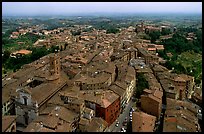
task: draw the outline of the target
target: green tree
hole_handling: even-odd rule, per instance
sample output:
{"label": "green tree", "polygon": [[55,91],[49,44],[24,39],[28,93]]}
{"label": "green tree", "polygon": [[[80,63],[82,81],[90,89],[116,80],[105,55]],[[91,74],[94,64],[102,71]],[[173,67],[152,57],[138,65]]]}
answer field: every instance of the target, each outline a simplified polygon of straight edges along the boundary
{"label": "green tree", "polygon": [[74,36],[80,35],[81,33],[81,31],[72,31],[71,29],[71,34]]}
{"label": "green tree", "polygon": [[117,33],[120,31],[116,28],[112,27],[110,28],[108,28],[106,32],[107,34],[112,33],[116,34]]}
{"label": "green tree", "polygon": [[40,47],[38,48],[33,48],[31,57],[32,61],[34,61],[48,54],[48,52],[46,48],[47,47]]}
{"label": "green tree", "polygon": [[161,34],[159,31],[152,31],[154,32],[150,32],[149,34],[151,41],[151,43],[155,43],[158,38],[159,40],[159,38]]}
{"label": "green tree", "polygon": [[5,64],[9,58],[11,53],[10,51],[6,50],[5,50],[3,54],[2,61],[3,59],[3,64]]}
{"label": "green tree", "polygon": [[159,50],[158,52],[157,50],[158,55],[166,60],[169,60],[169,58],[166,53],[165,50],[161,51],[163,50]]}
{"label": "green tree", "polygon": [[135,97],[137,98],[141,98],[139,97],[141,96],[144,89],[147,88],[148,90],[149,86],[149,85],[144,76],[144,74],[140,73],[138,75],[137,73],[137,77],[136,92],[135,96],[136,95]]}
{"label": "green tree", "polygon": [[168,35],[172,33],[170,29],[166,28],[163,28],[161,32],[161,35]]}

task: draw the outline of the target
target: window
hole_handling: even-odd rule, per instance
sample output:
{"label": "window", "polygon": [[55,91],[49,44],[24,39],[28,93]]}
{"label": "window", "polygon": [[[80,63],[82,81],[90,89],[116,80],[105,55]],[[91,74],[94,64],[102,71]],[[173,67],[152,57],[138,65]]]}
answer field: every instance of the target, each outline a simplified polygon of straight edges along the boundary
{"label": "window", "polygon": [[24,105],[27,105],[27,97],[25,96],[23,97],[24,101]]}
{"label": "window", "polygon": [[58,75],[58,71],[59,71],[57,66],[57,73]]}
{"label": "window", "polygon": [[24,115],[25,120],[25,124],[28,125],[28,117],[29,119],[28,114],[26,111]]}

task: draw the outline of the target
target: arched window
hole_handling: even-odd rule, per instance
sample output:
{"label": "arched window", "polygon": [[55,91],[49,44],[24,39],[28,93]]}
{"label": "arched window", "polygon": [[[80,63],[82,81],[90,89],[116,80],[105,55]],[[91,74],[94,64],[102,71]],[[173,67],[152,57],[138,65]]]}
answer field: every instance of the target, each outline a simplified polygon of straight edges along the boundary
{"label": "arched window", "polygon": [[24,105],[27,105],[27,99],[29,99],[25,96],[23,97],[24,101]]}

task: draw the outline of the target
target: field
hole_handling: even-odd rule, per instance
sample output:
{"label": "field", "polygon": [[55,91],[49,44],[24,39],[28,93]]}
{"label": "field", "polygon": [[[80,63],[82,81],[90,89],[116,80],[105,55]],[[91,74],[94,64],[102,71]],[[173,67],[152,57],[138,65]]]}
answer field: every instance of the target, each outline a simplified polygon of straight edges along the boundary
{"label": "field", "polygon": [[197,79],[201,79],[202,77],[202,55],[197,53],[195,53],[192,51],[187,51],[189,52],[184,52],[179,55],[176,61],[176,63],[180,63],[186,70],[187,72],[188,73],[192,75]]}

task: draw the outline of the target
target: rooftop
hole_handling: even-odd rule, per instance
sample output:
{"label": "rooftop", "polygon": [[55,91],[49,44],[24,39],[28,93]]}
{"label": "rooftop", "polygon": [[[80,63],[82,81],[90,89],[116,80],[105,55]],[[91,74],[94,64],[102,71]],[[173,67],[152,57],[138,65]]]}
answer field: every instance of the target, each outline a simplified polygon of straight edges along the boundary
{"label": "rooftop", "polygon": [[122,88],[114,84],[112,85],[108,88],[117,94],[121,97],[124,96],[125,90]]}
{"label": "rooftop", "polygon": [[[80,90],[79,92],[75,92],[75,96],[78,96],[78,99],[80,99],[88,101],[99,104],[102,107],[106,108],[110,105],[117,99],[119,98],[119,94],[118,96],[117,94],[110,90],[104,90],[101,89],[97,90]],[[67,91],[59,92],[62,94],[66,96],[69,96],[70,95],[69,90],[65,90]],[[74,93],[73,91],[72,95],[72,97]]]}
{"label": "rooftop", "polygon": [[87,132],[103,132],[103,130],[106,130],[104,129],[108,127],[108,123],[103,119],[99,117],[94,117],[91,121],[89,125],[87,127]]}
{"label": "rooftop", "polygon": [[153,132],[155,125],[156,117],[143,112],[133,112],[132,119],[133,117],[132,124],[133,124],[132,127],[132,132]]}
{"label": "rooftop", "polygon": [[[44,109],[37,118],[30,123],[24,131],[25,132],[31,132],[31,131],[35,132],[39,131],[41,132],[45,131],[56,132],[65,132],[70,131],[72,130],[71,125],[77,118],[78,116],[79,115],[75,113],[62,106],[58,106],[54,105],[53,106],[49,106]],[[42,127],[41,125],[42,123]]]}
{"label": "rooftop", "polygon": [[22,49],[22,50],[17,51],[12,54],[25,54],[26,55],[32,53],[32,51]]}
{"label": "rooftop", "polygon": [[16,122],[16,116],[12,116],[8,115],[10,116],[2,116],[2,132],[4,132],[9,128],[11,124]]}
{"label": "rooftop", "polygon": [[188,102],[180,101],[181,100],[176,100],[168,98],[167,99],[167,106],[164,121],[164,131],[167,132],[194,132],[199,131],[198,126],[198,120],[196,110],[198,110],[198,108],[195,108],[192,103]]}

